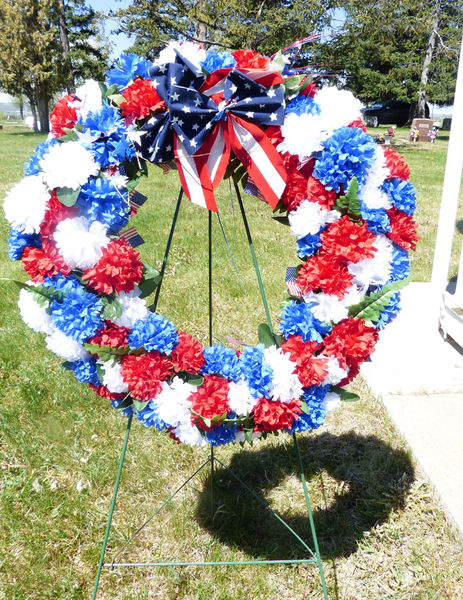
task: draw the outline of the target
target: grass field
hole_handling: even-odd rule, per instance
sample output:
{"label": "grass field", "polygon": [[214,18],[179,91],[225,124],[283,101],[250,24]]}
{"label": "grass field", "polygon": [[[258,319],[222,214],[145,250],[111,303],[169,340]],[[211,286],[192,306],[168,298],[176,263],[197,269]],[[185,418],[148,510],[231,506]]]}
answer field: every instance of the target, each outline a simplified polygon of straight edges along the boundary
{"label": "grass field", "polygon": [[[17,290],[12,283],[1,282],[0,374],[3,392],[0,413],[0,600],[90,599],[125,427],[124,419],[60,368],[58,359],[46,350],[42,336],[29,330],[20,319],[16,306]],[[337,600],[456,600],[463,597],[463,557],[461,540],[456,538],[383,408],[360,380],[354,385],[363,401],[345,405],[314,434],[299,436],[330,597]],[[127,549],[123,560],[228,560],[301,557],[303,552],[272,517],[256,506],[225,472],[217,471],[216,515],[210,520],[209,474],[201,473]],[[223,568],[104,570],[98,598],[123,600],[180,599],[184,600],[313,599],[322,597],[318,574],[312,566],[248,566]],[[207,456],[207,451],[177,445],[165,435],[146,430],[137,421],[133,427],[107,554],[109,560],[141,523]],[[224,185],[220,199],[222,221],[240,278],[236,276],[218,223],[214,220],[214,335],[218,341],[230,336],[255,345],[257,326],[265,317],[236,201],[231,203],[229,189]],[[179,326],[207,340],[207,213],[185,201],[181,208],[158,310]],[[216,453],[309,540],[308,522],[291,439],[285,435],[244,448],[221,448]],[[435,145],[399,142],[406,132],[400,129],[395,140],[410,164],[419,199],[418,218],[422,239],[414,259],[413,269],[415,280],[429,280],[447,143],[442,134]],[[265,205],[246,197],[245,204],[273,318],[283,297],[285,267],[294,263],[294,243],[285,227],[272,220]],[[178,194],[176,175],[162,176],[155,167],[139,189],[150,197],[134,222],[147,242],[140,248],[144,259],[159,266]],[[0,195],[22,177],[22,164],[42,138],[17,127],[0,130]],[[1,277],[24,279],[21,266],[6,259],[7,223],[1,219]],[[451,275],[455,275],[459,249],[456,243]]]}

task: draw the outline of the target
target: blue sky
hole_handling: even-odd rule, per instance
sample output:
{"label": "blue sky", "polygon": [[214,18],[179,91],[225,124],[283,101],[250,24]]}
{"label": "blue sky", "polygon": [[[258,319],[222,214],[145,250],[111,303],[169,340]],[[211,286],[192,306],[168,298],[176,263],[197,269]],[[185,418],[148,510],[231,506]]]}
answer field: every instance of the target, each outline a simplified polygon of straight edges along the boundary
{"label": "blue sky", "polygon": [[[114,45],[112,54],[114,58],[118,56],[126,50],[131,44],[130,39],[124,34],[119,34],[117,35],[111,32],[117,25],[116,21],[108,19],[105,25],[105,34]],[[131,4],[131,0],[87,0],[88,4],[95,10],[109,12],[111,9],[115,11],[121,8],[125,8]]]}

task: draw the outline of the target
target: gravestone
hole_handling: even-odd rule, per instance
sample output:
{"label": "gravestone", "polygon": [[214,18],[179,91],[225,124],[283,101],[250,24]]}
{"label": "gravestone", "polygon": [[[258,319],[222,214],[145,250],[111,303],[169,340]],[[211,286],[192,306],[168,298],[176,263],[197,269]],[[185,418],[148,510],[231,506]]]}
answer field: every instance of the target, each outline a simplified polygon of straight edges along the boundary
{"label": "gravestone", "polygon": [[[433,125],[433,121],[431,119],[419,118],[415,118],[412,123],[411,130],[417,128],[419,133],[417,141],[430,141],[429,133],[432,129]],[[411,140],[411,137],[409,133],[409,140]]]}

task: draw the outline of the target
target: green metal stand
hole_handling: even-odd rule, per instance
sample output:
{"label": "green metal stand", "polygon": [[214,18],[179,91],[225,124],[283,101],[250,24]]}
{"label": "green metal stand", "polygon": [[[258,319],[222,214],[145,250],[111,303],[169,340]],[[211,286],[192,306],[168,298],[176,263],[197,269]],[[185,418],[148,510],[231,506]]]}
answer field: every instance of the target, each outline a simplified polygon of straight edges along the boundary
{"label": "green metal stand", "polygon": [[[261,498],[236,474],[215,455],[212,445],[209,456],[157,509],[135,532],[115,555],[110,563],[105,563],[104,560],[125,457],[132,420],[131,415],[128,421],[106,527],[92,598],[96,599],[102,568],[107,567],[111,569],[126,567],[167,567],[210,566],[262,565],[285,564],[315,564],[319,570],[324,600],[329,599],[318,543],[300,451],[296,435],[292,434],[309,521],[314,550],[302,539],[296,531]],[[215,482],[215,463],[224,469],[281,523],[298,541],[309,556],[298,559],[257,560],[227,561],[203,561],[199,562],[181,561],[124,562],[116,560],[138,535],[188,483],[206,467],[210,464],[211,518],[215,512],[214,486]],[[269,328],[273,332],[271,318],[247,219],[238,186],[234,185],[249,245]],[[209,210],[208,231],[209,279],[209,343],[212,344],[212,215]],[[156,310],[161,286],[182,197],[183,192],[180,190],[161,270],[161,280],[151,309]]]}

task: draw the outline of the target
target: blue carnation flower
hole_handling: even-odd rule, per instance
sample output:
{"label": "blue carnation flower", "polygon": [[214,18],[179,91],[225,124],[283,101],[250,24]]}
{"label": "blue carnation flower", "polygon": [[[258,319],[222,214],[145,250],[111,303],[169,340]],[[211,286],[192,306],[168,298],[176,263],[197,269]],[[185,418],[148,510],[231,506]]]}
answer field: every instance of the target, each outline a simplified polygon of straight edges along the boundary
{"label": "blue carnation flower", "polygon": [[132,143],[125,134],[114,133],[110,137],[92,143],[87,146],[87,149],[90,150],[94,157],[95,161],[99,163],[102,168],[106,168],[110,165],[118,164],[126,160],[129,160],[135,156],[135,151]]}
{"label": "blue carnation flower", "polygon": [[263,346],[254,347],[245,347],[239,359],[241,370],[244,378],[247,383],[251,393],[256,398],[264,397],[269,398],[273,377],[273,370],[270,365],[265,362],[264,355],[262,350]]}
{"label": "blue carnation flower", "polygon": [[371,138],[359,128],[343,127],[334,131],[332,136],[323,143],[324,148],[316,162],[313,175],[325,185],[327,189],[339,192],[341,186],[345,191],[354,175],[360,184],[364,182],[368,171],[375,159],[376,153],[375,144]]}
{"label": "blue carnation flower", "polygon": [[132,331],[128,338],[128,344],[131,349],[143,348],[148,351],[158,351],[167,355],[175,348],[178,342],[178,336],[175,326],[164,317],[156,313],[152,313],[147,320],[140,320],[136,321]]}
{"label": "blue carnation flower", "polygon": [[236,61],[232,54],[228,52],[222,51],[217,52],[213,51],[209,51],[206,56],[206,57],[200,64],[203,69],[208,73],[211,73],[216,70],[224,68],[232,68],[236,66]]}
{"label": "blue carnation flower", "polygon": [[43,286],[47,289],[51,288],[56,291],[61,292],[65,294],[71,291],[76,290],[82,289],[81,283],[79,281],[75,276],[71,274],[67,277],[63,275],[59,274],[51,277],[45,277],[43,282]]}
{"label": "blue carnation flower", "polygon": [[8,241],[8,255],[11,260],[17,260],[21,259],[23,252],[26,247],[41,248],[42,244],[40,234],[33,233],[29,234],[13,229],[11,229]]}
{"label": "blue carnation flower", "polygon": [[87,360],[81,360],[71,363],[70,368],[73,372],[76,379],[81,383],[88,383],[92,384],[96,386],[100,384],[100,381],[97,373],[96,364],[96,360],[92,357]]}
{"label": "blue carnation flower", "polygon": [[313,98],[308,96],[299,95],[292,99],[287,105],[285,111],[286,114],[291,113],[295,113],[298,115],[305,114],[309,114],[316,115],[320,113],[320,108]]}
{"label": "blue carnation flower", "polygon": [[123,90],[137,75],[145,79],[149,79],[149,70],[152,65],[153,64],[144,58],[133,54],[122,54],[119,58],[119,65],[110,70],[106,71],[106,83],[109,87],[114,84],[118,85],[118,90]]}
{"label": "blue carnation flower", "polygon": [[[133,405],[131,405],[126,408],[120,411],[122,415],[123,415],[128,418],[130,416],[134,414],[135,412]],[[117,409],[118,409],[123,400],[115,399],[110,401],[112,408]]]}
{"label": "blue carnation flower", "polygon": [[327,333],[331,330],[331,326],[316,319],[312,312],[310,303],[290,301],[284,308],[281,314],[280,332],[286,339],[291,335],[297,335],[301,336],[304,342],[311,341],[320,342]]}
{"label": "blue carnation flower", "polygon": [[[235,424],[232,425],[223,423],[209,432],[206,432],[205,436],[208,442],[211,446],[215,446],[224,445],[231,442],[235,439],[237,428]],[[235,414],[231,412],[227,417],[231,419],[236,418]]]}
{"label": "blue carnation flower", "polygon": [[383,329],[386,325],[395,319],[400,310],[400,302],[401,296],[400,292],[396,292],[396,293],[392,295],[391,299],[388,305],[382,310],[380,312],[379,320],[375,322],[375,326],[379,329]]}
{"label": "blue carnation flower", "polygon": [[118,110],[105,103],[100,110],[91,111],[86,115],[85,119],[80,118],[79,123],[82,127],[82,132],[90,132],[92,136],[103,136],[107,137],[116,132],[121,132],[127,130]]}
{"label": "blue carnation flower", "polygon": [[312,386],[309,388],[304,388],[304,392],[303,396],[309,410],[309,414],[304,412],[300,414],[298,420],[295,419],[291,427],[285,431],[292,433],[298,433],[304,431],[310,431],[319,427],[324,423],[326,416],[326,410],[323,404],[323,401],[330,388],[329,384],[324,386]]}
{"label": "blue carnation flower", "polygon": [[201,374],[215,374],[220,375],[226,378],[230,381],[238,381],[241,376],[241,371],[238,358],[235,351],[233,349],[224,347],[224,346],[215,345],[213,346],[205,347],[203,350],[203,355],[205,360],[205,364],[201,370]]}
{"label": "blue carnation flower", "polygon": [[76,341],[82,343],[97,333],[97,332],[104,324],[101,314],[103,307],[101,299],[97,298],[94,294],[87,292],[82,288],[68,290],[61,301],[57,300],[53,300],[50,306],[50,312],[53,322],[57,328]]}
{"label": "blue carnation flower", "polygon": [[303,258],[311,256],[316,252],[321,245],[320,232],[316,234],[308,234],[304,237],[297,240],[297,253],[300,258]]}
{"label": "blue carnation flower", "polygon": [[146,427],[154,427],[159,430],[163,430],[169,427],[159,416],[157,412],[156,405],[151,399],[143,410],[135,413],[138,420]]}
{"label": "blue carnation flower", "polygon": [[385,192],[393,205],[398,209],[404,211],[408,216],[412,216],[416,209],[416,194],[414,186],[408,181],[397,178],[393,178],[385,181],[381,187],[381,190]]}
{"label": "blue carnation flower", "polygon": [[394,244],[393,249],[391,265],[391,275],[388,283],[404,279],[408,277],[410,273],[410,260],[407,251],[398,246],[399,245]]}
{"label": "blue carnation flower", "polygon": [[109,227],[112,232],[117,232],[124,227],[128,223],[130,215],[130,208],[128,200],[124,195],[122,191],[117,189],[110,180],[103,178],[91,178],[81,189],[77,201],[77,205],[80,209],[80,212],[87,218],[90,223],[97,221],[105,223]]}
{"label": "blue carnation flower", "polygon": [[367,228],[372,232],[378,235],[386,233],[391,230],[390,224],[390,220],[388,215],[386,209],[382,208],[373,209],[368,207],[361,201],[361,215],[363,220],[366,221]]}
{"label": "blue carnation flower", "polygon": [[37,175],[40,171],[39,162],[49,151],[52,147],[59,143],[54,137],[49,140],[47,140],[38,144],[36,148],[34,153],[27,162],[24,163],[26,176]]}

